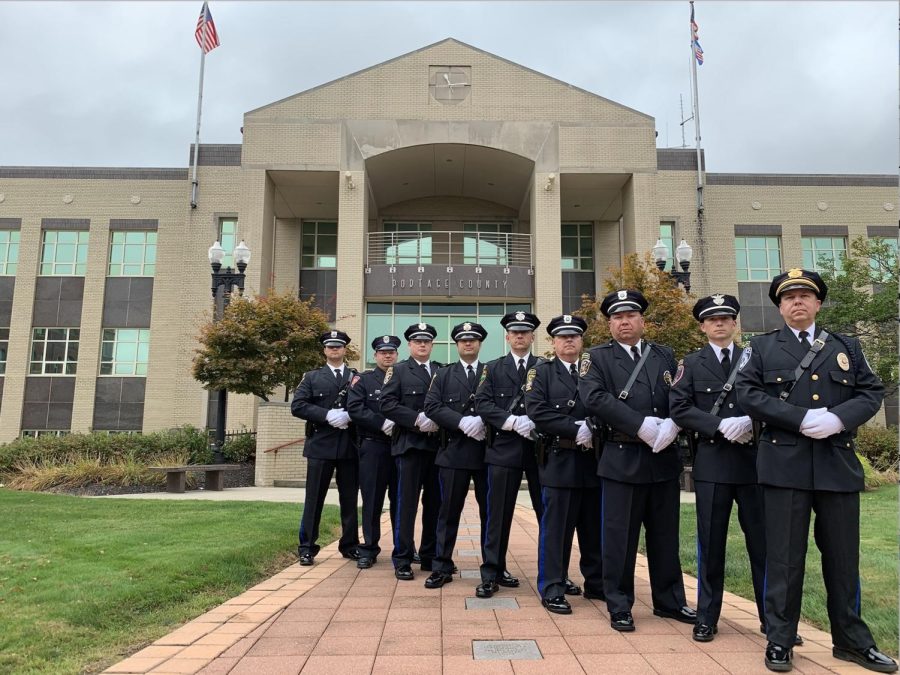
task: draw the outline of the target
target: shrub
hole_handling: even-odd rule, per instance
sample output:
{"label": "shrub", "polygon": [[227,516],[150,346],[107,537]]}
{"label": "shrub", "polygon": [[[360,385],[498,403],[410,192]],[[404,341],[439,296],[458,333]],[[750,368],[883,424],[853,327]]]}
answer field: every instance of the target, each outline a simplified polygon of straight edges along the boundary
{"label": "shrub", "polygon": [[859,428],[856,443],[858,453],[867,459],[874,469],[881,472],[897,470],[898,462],[898,427],[883,427],[872,425],[867,425]]}
{"label": "shrub", "polygon": [[227,462],[236,463],[244,463],[250,461],[255,458],[256,446],[256,436],[251,432],[247,432],[238,434],[227,439],[223,447],[223,454]]}
{"label": "shrub", "polygon": [[873,490],[889,483],[889,478],[883,475],[878,471],[874,469],[870,462],[864,456],[857,452],[857,456],[862,466],[864,473],[864,484],[866,490]]}

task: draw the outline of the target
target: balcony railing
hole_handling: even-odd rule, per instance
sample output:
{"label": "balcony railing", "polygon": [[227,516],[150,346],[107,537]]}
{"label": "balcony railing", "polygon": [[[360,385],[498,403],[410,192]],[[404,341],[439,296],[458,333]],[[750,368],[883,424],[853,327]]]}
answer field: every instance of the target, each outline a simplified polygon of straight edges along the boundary
{"label": "balcony railing", "polygon": [[439,232],[374,232],[367,235],[366,268],[378,265],[415,265],[421,267],[428,265],[437,265],[449,267],[456,265],[472,265],[478,267],[533,268],[533,243],[531,235],[507,233]]}

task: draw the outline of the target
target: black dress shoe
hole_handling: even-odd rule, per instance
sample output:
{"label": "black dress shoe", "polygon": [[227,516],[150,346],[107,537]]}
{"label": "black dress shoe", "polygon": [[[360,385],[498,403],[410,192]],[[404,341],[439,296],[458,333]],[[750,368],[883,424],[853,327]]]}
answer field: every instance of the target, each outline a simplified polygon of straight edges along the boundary
{"label": "black dress shoe", "polygon": [[621,612],[613,612],[610,616],[610,624],[613,629],[620,632],[633,632],[635,628],[633,617],[630,611],[625,611]]}
{"label": "black dress shoe", "polygon": [[[798,634],[796,634],[794,639],[793,646],[801,646],[804,644],[804,640],[802,636]],[[760,632],[765,635],[767,633],[765,624],[760,624]]]}
{"label": "black dress shoe", "polygon": [[307,553],[301,553],[299,556],[299,564],[302,566],[312,566],[314,563],[314,558],[311,554]]}
{"label": "black dress shoe", "polygon": [[557,596],[552,598],[546,598],[542,599],[542,605],[550,612],[560,614],[572,614],[571,606],[564,596]]}
{"label": "black dress shoe", "polygon": [[409,581],[414,580],[414,574],[410,566],[403,566],[395,569],[395,576],[398,580]]}
{"label": "black dress shoe", "polygon": [[357,549],[354,548],[349,551],[342,553],[342,557],[346,559],[356,560],[357,562],[360,558],[360,555]]}
{"label": "black dress shoe", "polygon": [[898,671],[898,665],[893,659],[882,653],[874,645],[866,649],[848,649],[833,647],[833,656],[839,659],[856,663],[870,670],[889,673]]}
{"label": "black dress shoe", "polygon": [[440,588],[445,584],[453,581],[453,576],[439,571],[435,571],[427,578],[424,584],[425,587],[431,589],[436,589]]}
{"label": "black dress shoe", "polygon": [[421,563],[421,559],[418,552],[415,552],[412,560],[413,564],[419,564]]}
{"label": "black dress shoe", "polygon": [[504,587],[511,587],[509,588],[519,587],[520,584],[519,579],[513,576],[505,569],[500,576],[496,579],[496,583]]}
{"label": "black dress shoe", "polygon": [[770,641],[766,647],[765,656],[765,665],[770,670],[778,672],[786,672],[792,670],[792,649],[785,648]]}
{"label": "black dress shoe", "polygon": [[573,582],[569,578],[565,578],[565,594],[574,596],[581,595],[582,591],[580,587]]}
{"label": "black dress shoe", "polygon": [[493,594],[499,591],[499,585],[495,582],[489,582],[487,583],[483,583],[476,587],[476,596],[479,598],[489,598],[493,596]]}
{"label": "black dress shoe", "polygon": [[372,567],[375,563],[375,559],[368,557],[360,557],[357,562],[357,569],[368,569]]}
{"label": "black dress shoe", "polygon": [[696,623],[696,611],[689,607],[685,606],[676,611],[662,610],[654,609],[653,614],[658,617],[673,619],[680,622],[693,624]]}
{"label": "black dress shoe", "polygon": [[718,631],[717,627],[707,624],[701,623],[695,625],[692,632],[694,640],[700,642],[709,642],[713,640]]}

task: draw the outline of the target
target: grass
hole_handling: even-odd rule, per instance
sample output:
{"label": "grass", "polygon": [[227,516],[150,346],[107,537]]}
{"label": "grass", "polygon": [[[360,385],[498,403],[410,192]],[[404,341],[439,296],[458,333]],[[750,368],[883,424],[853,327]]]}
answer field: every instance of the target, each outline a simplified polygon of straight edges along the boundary
{"label": "grass", "polygon": [[[861,494],[860,570],[862,585],[862,614],[881,650],[894,656],[898,655],[898,487],[894,485]],[[811,522],[802,607],[803,620],[824,630],[829,631],[825,592],[821,572],[821,557],[812,537],[813,526]],[[734,506],[728,536],[725,589],[752,601],[753,594],[748,557]],[[696,576],[696,520],[694,504],[682,504],[680,532],[682,570]]]}
{"label": "grass", "polygon": [[[89,499],[0,489],[0,634],[0,673],[78,673],[99,671],[235,595],[295,561],[297,523],[301,509],[295,504],[252,502],[226,502]],[[340,527],[338,508],[326,505],[322,523],[322,544],[332,541]]]}

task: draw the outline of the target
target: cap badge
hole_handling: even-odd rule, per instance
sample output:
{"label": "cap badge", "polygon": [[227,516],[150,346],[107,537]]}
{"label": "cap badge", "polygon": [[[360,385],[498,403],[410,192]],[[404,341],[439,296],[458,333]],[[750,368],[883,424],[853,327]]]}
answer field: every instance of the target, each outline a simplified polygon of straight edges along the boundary
{"label": "cap badge", "polygon": [[619,300],[626,300],[628,295],[628,294],[627,290],[621,290],[617,292],[617,296]]}
{"label": "cap badge", "polygon": [[715,305],[720,306],[724,304],[724,296],[721,294],[716,294],[711,296]]}
{"label": "cap badge", "polygon": [[382,341],[386,344],[390,342],[390,336],[385,335],[385,336],[382,337]]}
{"label": "cap badge", "polygon": [[842,352],[837,355],[837,362],[839,366],[842,370],[846,372],[850,369],[850,365],[849,360],[846,354]]}
{"label": "cap badge", "polygon": [[471,331],[472,329],[472,324],[467,322],[463,324],[463,330],[466,331]]}
{"label": "cap badge", "polygon": [[515,315],[516,320],[521,321],[525,320],[525,316],[524,312],[519,311]]}
{"label": "cap badge", "polygon": [[338,336],[338,335],[337,331],[331,331],[331,337],[333,338],[337,338]]}
{"label": "cap badge", "polygon": [[788,271],[788,277],[791,279],[795,279],[803,276],[802,270],[798,268],[793,268]]}
{"label": "cap badge", "polygon": [[426,330],[427,326],[427,324],[423,323],[419,323],[417,327],[418,327],[419,330]]}
{"label": "cap badge", "polygon": [[564,315],[563,318],[563,322],[566,324],[571,324],[572,322],[572,316],[570,315]]}

